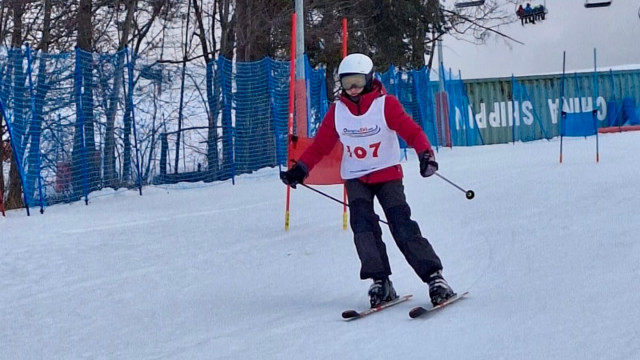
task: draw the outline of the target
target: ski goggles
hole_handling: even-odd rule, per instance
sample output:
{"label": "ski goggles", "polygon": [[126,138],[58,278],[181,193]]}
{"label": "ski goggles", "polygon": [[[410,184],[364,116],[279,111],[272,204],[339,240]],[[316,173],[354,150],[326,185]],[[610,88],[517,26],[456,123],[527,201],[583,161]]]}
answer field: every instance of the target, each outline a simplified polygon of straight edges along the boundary
{"label": "ski goggles", "polygon": [[366,84],[366,75],[362,74],[349,74],[351,75],[346,75],[340,78],[341,84],[344,90],[349,90],[353,88],[364,88]]}

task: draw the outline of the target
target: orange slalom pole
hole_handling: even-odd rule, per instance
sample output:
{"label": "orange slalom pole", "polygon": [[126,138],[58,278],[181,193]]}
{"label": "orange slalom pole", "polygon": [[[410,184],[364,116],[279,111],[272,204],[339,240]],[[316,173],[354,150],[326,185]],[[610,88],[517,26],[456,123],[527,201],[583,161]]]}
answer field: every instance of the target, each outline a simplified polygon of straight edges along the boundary
{"label": "orange slalom pole", "polygon": [[[291,40],[291,45],[290,76],[289,103],[288,126],[287,153],[287,169],[290,165],[288,157],[289,148],[291,144],[291,140],[293,135],[294,102],[295,74],[296,33],[296,15],[294,12],[292,15]],[[291,187],[287,185],[285,216],[285,230],[289,230],[290,206],[290,197]]]}
{"label": "orange slalom pole", "polygon": [[347,19],[343,17],[342,22],[342,41],[343,39],[342,46],[342,56],[343,58],[347,56],[347,40],[348,36],[347,31]]}
{"label": "orange slalom pole", "polygon": [[347,230],[348,223],[347,206],[347,198],[346,185],[343,185],[343,230]]}
{"label": "orange slalom pole", "polygon": [[[342,56],[343,58],[347,56],[347,41],[348,37],[347,28],[347,19],[343,17],[342,22]],[[348,223],[347,206],[347,198],[346,185],[343,185],[343,230],[347,230]]]}

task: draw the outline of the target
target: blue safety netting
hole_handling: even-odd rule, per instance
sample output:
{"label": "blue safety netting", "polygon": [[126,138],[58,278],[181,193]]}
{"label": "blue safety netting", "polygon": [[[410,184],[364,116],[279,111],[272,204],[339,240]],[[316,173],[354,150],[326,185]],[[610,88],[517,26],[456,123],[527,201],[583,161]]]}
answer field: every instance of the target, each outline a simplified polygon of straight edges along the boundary
{"label": "blue safety netting", "polygon": [[308,137],[314,137],[321,122],[328,109],[329,105],[326,82],[326,69],[322,66],[313,69],[307,57],[305,54],[305,70],[307,101]]}
{"label": "blue safety netting", "polygon": [[274,132],[277,155],[276,163],[282,165],[287,163],[287,142],[289,110],[289,84],[290,66],[289,62],[279,61],[273,61],[271,62],[270,91],[273,95],[271,105],[274,118]]}
{"label": "blue safety netting", "polygon": [[[52,203],[84,199],[87,203],[90,192],[104,188],[135,187],[150,183],[161,184],[184,182],[234,180],[237,175],[250,173],[263,168],[286,164],[288,135],[290,62],[266,58],[260,61],[240,63],[221,57],[207,64],[162,62],[130,55],[127,49],[114,54],[89,53],[80,50],[63,54],[43,54],[24,47],[20,49],[0,49],[0,109],[8,124],[24,190],[25,204],[42,208]],[[378,75],[389,93],[397,96],[405,109],[424,130],[433,144],[438,145],[433,98],[438,84],[430,80],[426,69],[403,72],[392,66],[387,72]],[[312,67],[305,58],[307,126],[308,136],[313,137],[329,106],[325,67]],[[475,144],[464,127],[452,133],[455,145]],[[463,83],[450,82],[451,104],[465,96]]]}
{"label": "blue safety netting", "polygon": [[[129,86],[130,70],[127,50],[111,55],[84,52],[80,50],[70,53],[54,55],[36,52],[26,46],[19,49],[5,49],[0,52],[0,100],[2,113],[7,121],[11,144],[18,165],[26,208],[38,206],[42,212],[45,206],[56,202],[78,200],[84,197],[86,201],[88,193],[106,186],[133,186],[138,183],[134,118]],[[122,151],[115,151],[119,144]]]}
{"label": "blue safety netting", "polygon": [[[271,167],[286,164],[289,103],[289,86],[290,66],[288,61],[279,61],[267,58],[253,62],[236,63],[222,57],[207,66],[206,74],[196,74],[197,67],[191,66],[188,70],[190,79],[182,91],[186,94],[194,93],[207,87],[206,98],[201,104],[192,96],[195,108],[208,108],[206,116],[195,114],[189,117],[189,123],[180,129],[174,127],[162,133],[162,140],[159,175],[154,178],[154,183],[172,183],[184,181],[211,181],[231,179],[240,174],[250,173],[265,167]],[[307,110],[308,128],[314,134],[328,107],[324,68],[311,68],[307,60]],[[181,152],[178,143],[184,148]]]}
{"label": "blue safety netting", "polygon": [[474,115],[475,113],[468,96],[465,85],[460,77],[454,78],[449,74],[445,82],[445,88],[448,95],[449,115],[449,125],[451,142],[453,146],[467,146],[484,145],[484,141]]}
{"label": "blue safety netting", "polygon": [[[420,70],[404,71],[400,71],[392,64],[387,71],[382,73],[376,74],[376,76],[382,83],[388,94],[393,95],[397,97],[407,113],[420,125],[427,135],[432,144],[437,145],[437,141],[436,130],[434,120],[434,109],[432,89],[428,80],[428,68],[421,68]],[[401,138],[400,143],[404,149],[408,146]]]}

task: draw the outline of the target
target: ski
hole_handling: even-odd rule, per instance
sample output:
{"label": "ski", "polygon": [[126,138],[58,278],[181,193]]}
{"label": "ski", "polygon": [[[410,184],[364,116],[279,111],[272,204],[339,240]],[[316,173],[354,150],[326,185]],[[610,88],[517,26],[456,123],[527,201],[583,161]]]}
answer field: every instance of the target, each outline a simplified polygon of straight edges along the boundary
{"label": "ski", "polygon": [[347,321],[358,319],[380,311],[406,301],[410,299],[413,295],[405,295],[397,298],[391,301],[383,303],[379,306],[362,311],[352,310],[345,310],[342,314],[342,318]]}
{"label": "ski", "polygon": [[414,319],[424,315],[442,308],[455,302],[465,297],[469,292],[467,291],[459,295],[457,295],[438,305],[430,308],[426,308],[421,306],[415,307],[410,310],[409,314],[410,318]]}

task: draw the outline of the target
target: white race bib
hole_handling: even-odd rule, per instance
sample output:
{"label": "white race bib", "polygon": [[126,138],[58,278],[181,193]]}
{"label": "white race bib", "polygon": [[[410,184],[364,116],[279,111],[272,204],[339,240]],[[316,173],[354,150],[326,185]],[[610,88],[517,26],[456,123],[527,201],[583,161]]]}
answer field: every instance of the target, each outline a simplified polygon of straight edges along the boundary
{"label": "white race bib", "polygon": [[400,164],[400,148],[397,133],[388,127],[384,114],[385,95],[375,99],[366,113],[362,115],[353,115],[342,101],[336,102],[335,113],[335,124],[340,140],[343,145],[343,155],[341,165],[341,177],[346,180],[360,177],[381,169]]}

